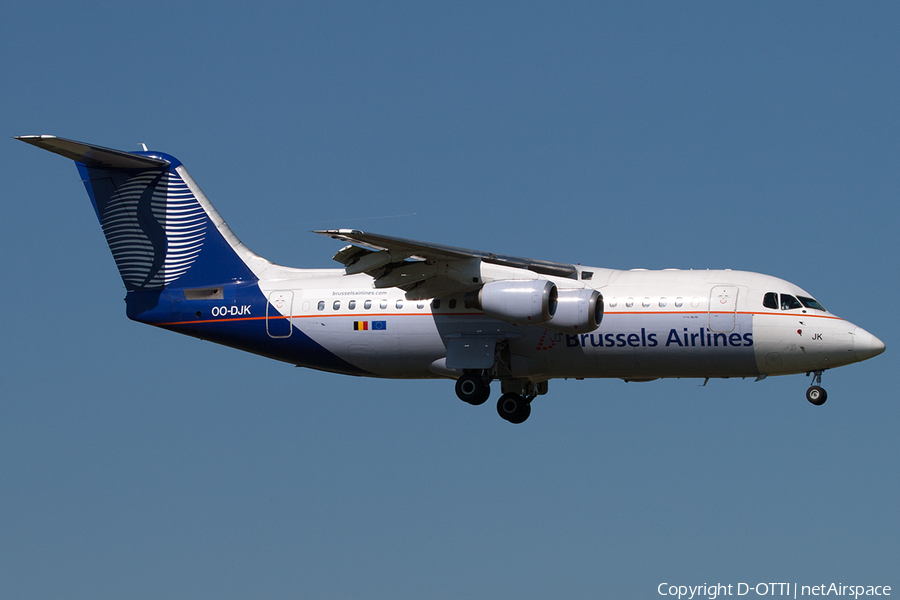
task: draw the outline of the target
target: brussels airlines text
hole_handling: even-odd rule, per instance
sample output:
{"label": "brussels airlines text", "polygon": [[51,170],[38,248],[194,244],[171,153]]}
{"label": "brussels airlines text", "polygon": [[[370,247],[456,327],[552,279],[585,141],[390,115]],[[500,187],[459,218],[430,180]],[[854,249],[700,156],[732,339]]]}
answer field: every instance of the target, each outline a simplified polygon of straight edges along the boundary
{"label": "brussels airlines text", "polygon": [[748,347],[753,345],[752,333],[733,333],[713,332],[703,327],[692,331],[687,328],[680,331],[674,328],[670,329],[664,341],[660,338],[663,334],[655,332],[648,333],[645,328],[641,328],[640,332],[622,333],[594,333],[588,334],[566,335],[566,347],[627,347],[658,347],[661,343],[666,347],[672,346],[683,347]]}

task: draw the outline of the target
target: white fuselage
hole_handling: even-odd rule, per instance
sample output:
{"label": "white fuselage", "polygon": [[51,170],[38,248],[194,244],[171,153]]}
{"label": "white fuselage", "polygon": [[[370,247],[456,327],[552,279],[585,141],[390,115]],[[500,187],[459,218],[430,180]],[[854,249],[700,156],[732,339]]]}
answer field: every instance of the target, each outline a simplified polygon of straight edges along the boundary
{"label": "white fuselage", "polygon": [[766,275],[737,271],[632,270],[628,271],[581,267],[593,274],[588,282],[549,277],[561,290],[571,286],[591,287],[603,293],[605,313],[597,330],[569,335],[541,327],[516,325],[485,316],[481,310],[465,307],[463,294],[410,302],[401,288],[373,288],[373,279],[366,274],[344,275],[342,270],[297,270],[297,278],[260,279],[261,292],[298,330],[340,358],[374,376],[412,378],[459,375],[460,371],[446,367],[448,341],[461,336],[507,342],[510,376],[535,381],[562,378],[615,377],[634,381],[666,377],[750,377],[819,371],[863,360],[880,352],[884,345],[867,332],[828,312],[804,306],[782,310],[762,305],[766,293],[810,297],[805,291],[786,281]]}

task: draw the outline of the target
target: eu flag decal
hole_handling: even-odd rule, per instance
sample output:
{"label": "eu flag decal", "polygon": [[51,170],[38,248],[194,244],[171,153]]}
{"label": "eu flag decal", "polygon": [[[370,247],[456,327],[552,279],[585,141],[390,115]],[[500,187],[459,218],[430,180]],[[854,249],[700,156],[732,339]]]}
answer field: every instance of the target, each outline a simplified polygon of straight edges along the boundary
{"label": "eu flag decal", "polygon": [[386,330],[386,321],[373,321],[371,324],[371,328],[374,330]]}

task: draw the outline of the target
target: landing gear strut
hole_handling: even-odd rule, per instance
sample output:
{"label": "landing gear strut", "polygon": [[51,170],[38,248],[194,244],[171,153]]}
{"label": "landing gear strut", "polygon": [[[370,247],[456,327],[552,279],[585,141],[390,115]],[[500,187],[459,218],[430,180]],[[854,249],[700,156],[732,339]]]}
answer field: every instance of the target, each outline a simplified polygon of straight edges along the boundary
{"label": "landing gear strut", "polygon": [[481,405],[490,397],[490,379],[480,374],[466,373],[457,379],[455,388],[457,396],[463,401],[473,405]]}
{"label": "landing gear strut", "polygon": [[827,399],[827,394],[824,388],[821,387],[821,378],[823,371],[819,370],[814,372],[813,373],[813,384],[807,389],[806,396],[807,400],[814,405],[819,406],[825,403]]}

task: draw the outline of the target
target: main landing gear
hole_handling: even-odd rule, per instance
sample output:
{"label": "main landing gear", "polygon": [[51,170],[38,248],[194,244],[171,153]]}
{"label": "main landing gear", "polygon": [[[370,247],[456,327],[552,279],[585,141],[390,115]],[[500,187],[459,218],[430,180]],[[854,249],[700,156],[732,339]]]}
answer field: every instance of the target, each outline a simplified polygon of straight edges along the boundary
{"label": "main landing gear", "polygon": [[480,374],[466,373],[457,380],[455,388],[457,396],[463,401],[473,405],[481,405],[490,397],[490,378]]}
{"label": "main landing gear", "polygon": [[[547,393],[548,382],[533,383],[527,380],[509,379],[501,379],[503,393],[497,403],[497,412],[505,420],[511,423],[518,424],[522,423],[531,415],[531,402],[538,395]],[[466,403],[474,405],[484,404],[490,396],[490,384],[493,378],[489,372],[481,371],[468,371],[458,378],[455,388],[457,396]]]}
{"label": "main landing gear", "polygon": [[827,394],[824,388],[821,387],[821,378],[823,371],[819,370],[814,372],[813,373],[813,384],[807,389],[806,396],[807,400],[814,405],[819,406],[825,403],[827,399]]}
{"label": "main landing gear", "polygon": [[514,424],[519,424],[525,421],[531,415],[531,400],[534,398],[527,398],[519,394],[510,392],[502,395],[499,399],[497,405],[498,414],[505,420]]}

